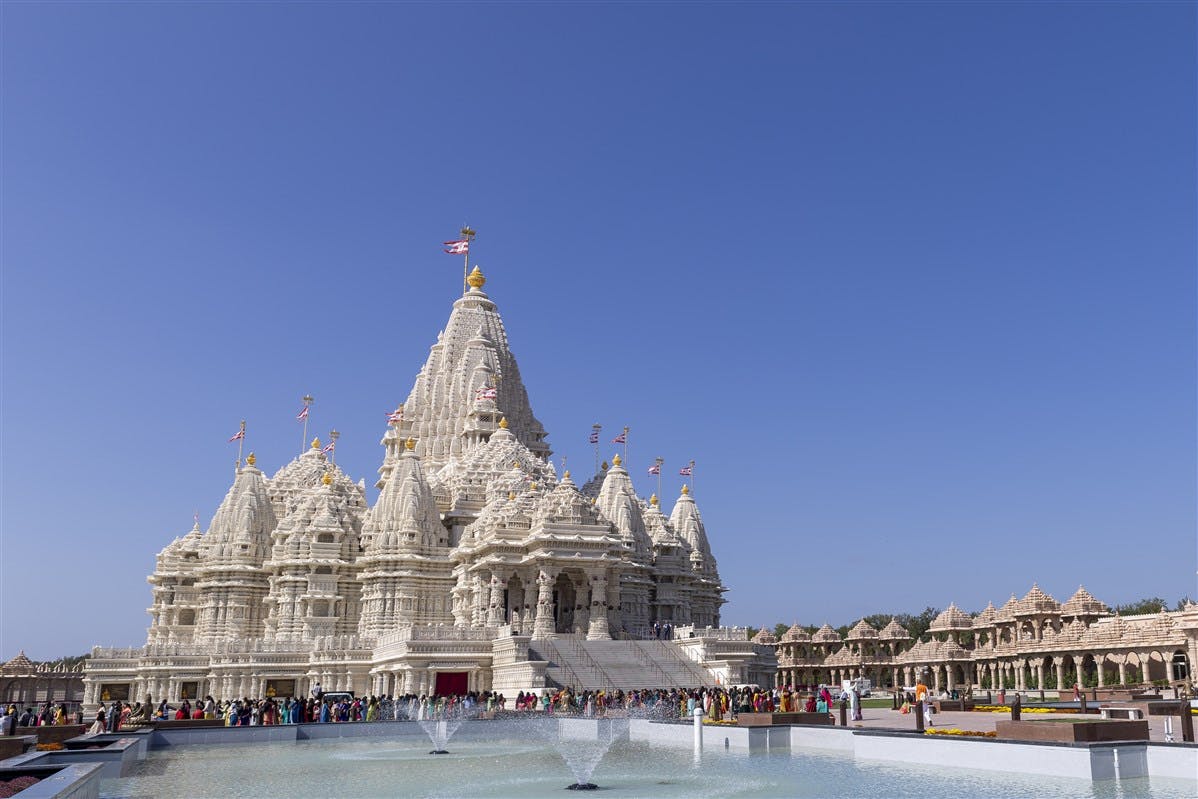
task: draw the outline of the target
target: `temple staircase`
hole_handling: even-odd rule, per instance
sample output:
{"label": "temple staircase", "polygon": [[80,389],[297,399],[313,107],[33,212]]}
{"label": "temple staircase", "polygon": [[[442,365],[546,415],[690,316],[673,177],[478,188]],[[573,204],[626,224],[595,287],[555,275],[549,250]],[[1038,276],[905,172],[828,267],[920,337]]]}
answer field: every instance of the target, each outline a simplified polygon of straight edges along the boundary
{"label": "temple staircase", "polygon": [[584,689],[696,688],[716,681],[699,665],[690,661],[670,643],[657,640],[603,640],[589,641],[580,636],[563,635],[545,639],[535,639],[530,642],[530,658],[547,661],[546,678],[551,687]]}

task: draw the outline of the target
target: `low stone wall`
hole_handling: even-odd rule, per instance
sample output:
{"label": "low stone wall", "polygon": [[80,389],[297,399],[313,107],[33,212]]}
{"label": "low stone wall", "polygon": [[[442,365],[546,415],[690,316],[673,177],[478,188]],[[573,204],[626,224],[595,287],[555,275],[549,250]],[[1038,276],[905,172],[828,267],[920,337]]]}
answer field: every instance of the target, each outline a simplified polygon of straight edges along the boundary
{"label": "low stone wall", "polygon": [[41,744],[48,743],[62,743],[66,740],[83,734],[86,730],[85,725],[44,725],[35,727],[16,727],[16,735],[21,736],[32,735],[37,737],[37,743]]}
{"label": "low stone wall", "polygon": [[815,725],[833,725],[833,717],[827,713],[790,712],[786,713],[739,713],[737,719],[737,725],[748,727],[798,724]]}
{"label": "low stone wall", "polygon": [[20,736],[4,736],[0,737],[0,760],[2,760],[22,754],[31,749],[36,745],[37,741],[36,736],[30,735],[22,735]]}
{"label": "low stone wall", "polygon": [[1149,739],[1148,721],[1142,720],[1053,721],[1049,720],[1023,721],[1000,720],[996,722],[996,737],[1000,739],[1028,741],[1063,742],[1090,742],[1145,741]]}

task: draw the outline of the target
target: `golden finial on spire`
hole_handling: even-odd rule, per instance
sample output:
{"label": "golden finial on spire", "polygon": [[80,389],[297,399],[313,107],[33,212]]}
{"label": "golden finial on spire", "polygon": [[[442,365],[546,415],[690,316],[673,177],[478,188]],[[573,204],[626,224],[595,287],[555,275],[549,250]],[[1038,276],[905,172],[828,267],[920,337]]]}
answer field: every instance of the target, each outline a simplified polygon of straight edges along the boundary
{"label": "golden finial on spire", "polygon": [[405,446],[406,450],[410,451],[414,450],[416,445],[416,441],[413,437],[409,437],[405,442]]}
{"label": "golden finial on spire", "polygon": [[508,497],[509,501],[511,501],[515,500],[517,495],[514,491],[509,491]]}
{"label": "golden finial on spire", "polygon": [[312,440],[311,444],[311,448],[315,450],[321,450],[321,442],[318,436]]}
{"label": "golden finial on spire", "polygon": [[682,487],[681,491],[682,495],[689,495],[690,490],[688,485],[684,484]]}
{"label": "golden finial on spire", "polygon": [[622,464],[622,460],[621,455],[617,454],[613,457],[612,462],[614,466],[619,466]]}
{"label": "golden finial on spire", "polygon": [[333,477],[331,472],[327,471],[322,474],[321,480],[322,484],[328,486],[333,483]]}
{"label": "golden finial on spire", "polygon": [[536,491],[537,489],[537,484],[535,481],[530,483],[530,490],[532,491]]}
{"label": "golden finial on spire", "polygon": [[571,476],[571,474],[569,470],[568,470],[564,472],[563,478],[568,480]]}
{"label": "golden finial on spire", "polygon": [[509,425],[508,421],[506,417],[502,417],[498,424],[499,428],[504,430],[508,429]]}
{"label": "golden finial on spire", "polygon": [[606,472],[609,468],[609,464],[605,461],[602,462],[601,469]]}
{"label": "golden finial on spire", "polygon": [[650,504],[655,507],[659,505],[659,500],[656,494],[652,494],[650,498]]}
{"label": "golden finial on spire", "polygon": [[256,455],[252,450],[246,458],[246,462],[250,467],[255,466],[256,462]]}
{"label": "golden finial on spire", "polygon": [[485,277],[477,265],[475,265],[473,269],[469,274],[467,278],[468,285],[473,289],[480,289],[485,285],[486,279]]}

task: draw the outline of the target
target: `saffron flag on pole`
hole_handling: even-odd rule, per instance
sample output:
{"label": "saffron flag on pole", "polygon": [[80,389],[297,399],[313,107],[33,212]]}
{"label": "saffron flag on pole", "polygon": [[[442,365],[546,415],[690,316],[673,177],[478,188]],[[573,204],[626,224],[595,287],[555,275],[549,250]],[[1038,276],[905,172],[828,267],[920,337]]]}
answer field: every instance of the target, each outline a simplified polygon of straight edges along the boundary
{"label": "saffron flag on pole", "polygon": [[245,437],[245,430],[243,429],[228,439],[229,442],[231,442],[239,440],[243,440]]}
{"label": "saffron flag on pole", "polygon": [[444,251],[449,254],[468,254],[469,248],[469,242],[468,238],[463,240],[450,241],[444,242],[446,248]]}
{"label": "saffron flag on pole", "polygon": [[656,463],[648,467],[648,475],[660,475],[661,471],[661,465]]}
{"label": "saffron flag on pole", "polygon": [[611,443],[616,444],[626,444],[626,436],[627,434],[622,432],[622,433],[612,439]]}
{"label": "saffron flag on pole", "polygon": [[297,414],[296,419],[297,421],[302,422],[308,418],[309,414],[309,408],[306,404],[301,411]]}
{"label": "saffron flag on pole", "polygon": [[688,476],[688,477],[693,475],[693,464],[682,467],[678,473],[682,476]]}
{"label": "saffron flag on pole", "polygon": [[599,433],[597,430],[590,433],[588,440],[590,444],[599,444]]}

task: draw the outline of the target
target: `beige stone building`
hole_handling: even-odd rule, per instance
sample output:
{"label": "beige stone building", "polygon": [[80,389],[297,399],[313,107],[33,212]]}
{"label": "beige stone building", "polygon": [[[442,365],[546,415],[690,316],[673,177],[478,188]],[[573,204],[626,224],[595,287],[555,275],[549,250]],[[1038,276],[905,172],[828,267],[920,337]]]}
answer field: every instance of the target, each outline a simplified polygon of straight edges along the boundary
{"label": "beige stone building", "polygon": [[1034,585],[1021,600],[1013,596],[998,609],[991,604],[973,617],[951,603],[932,623],[924,639],[916,642],[894,619],[879,631],[862,620],[843,639],[827,624],[813,634],[796,624],[779,639],[764,629],[754,640],[775,647],[778,661],[776,684],[812,685],[865,676],[879,686],[912,685],[922,677],[938,690],[999,688],[1024,689],[1065,689],[1077,684],[1096,687],[1165,681],[1171,684],[1193,685],[1193,665],[1198,659],[1198,604],[1191,603],[1181,611],[1132,616],[1117,616],[1082,587],[1062,604]]}
{"label": "beige stone building", "polygon": [[65,663],[34,663],[22,651],[0,666],[0,704],[16,704],[20,709],[46,703],[64,703],[69,706],[79,703],[83,697],[83,666],[72,666]]}
{"label": "beige stone building", "polygon": [[[494,689],[512,693],[557,685],[626,688],[771,678],[773,650],[749,643],[744,633],[719,628],[724,589],[697,504],[684,484],[668,516],[657,497],[639,497],[619,454],[581,486],[553,466],[545,430],[535,417],[496,305],[483,290],[485,279],[476,267],[400,408],[385,429],[376,503],[368,505],[365,482],[352,480],[322,450],[319,442],[268,477],[251,452],[205,532],[198,525],[159,552],[151,583],[150,626],[145,646],[125,649],[97,647],[87,665],[87,702],[151,696],[170,699],[304,694],[318,680],[324,689],[393,694]],[[687,646],[658,642],[651,633],[655,621],[687,629]]]}

